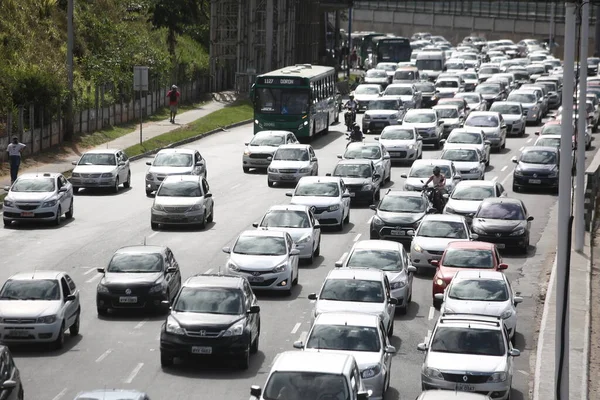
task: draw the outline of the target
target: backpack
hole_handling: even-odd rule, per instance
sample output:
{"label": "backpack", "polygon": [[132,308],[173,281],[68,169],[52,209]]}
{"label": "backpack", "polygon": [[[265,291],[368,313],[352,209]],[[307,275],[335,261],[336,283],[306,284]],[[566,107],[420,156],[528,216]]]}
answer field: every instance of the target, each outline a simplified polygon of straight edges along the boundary
{"label": "backpack", "polygon": [[175,90],[171,90],[169,94],[170,100],[172,102],[177,102],[177,91]]}

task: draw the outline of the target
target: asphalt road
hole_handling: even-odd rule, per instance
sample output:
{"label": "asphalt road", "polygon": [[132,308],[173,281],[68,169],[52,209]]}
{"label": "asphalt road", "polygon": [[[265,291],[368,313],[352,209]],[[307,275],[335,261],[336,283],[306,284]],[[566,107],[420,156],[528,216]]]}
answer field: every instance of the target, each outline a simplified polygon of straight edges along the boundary
{"label": "asphalt road", "polygon": [[[250,370],[242,372],[229,368],[227,364],[188,364],[162,371],[159,361],[159,331],[165,316],[147,315],[118,315],[100,319],[95,311],[95,291],[100,276],[95,269],[106,266],[114,251],[122,246],[142,243],[168,245],[178,259],[184,279],[194,274],[218,270],[227,258],[220,248],[230,244],[240,232],[251,227],[271,205],[290,202],[284,193],[292,188],[268,188],[265,174],[243,174],[241,164],[243,145],[252,135],[251,126],[243,126],[191,143],[188,147],[197,148],[207,160],[208,176],[215,202],[215,221],[203,231],[181,229],[153,232],[150,228],[150,208],[153,201],[144,194],[145,159],[131,164],[133,188],[110,194],[81,192],[75,199],[74,219],[57,227],[23,226],[0,230],[0,240],[4,249],[0,277],[2,281],[17,272],[39,269],[56,269],[69,271],[81,290],[82,310],[81,335],[75,338],[67,337],[63,351],[48,351],[44,348],[13,351],[22,374],[27,399],[38,400],[72,399],[78,391],[101,388],[135,388],[146,392],[154,399],[189,399],[191,393],[202,393],[202,398],[233,399],[248,398],[251,384],[263,385],[276,353],[292,349],[292,344],[309,330],[311,304],[307,297],[309,293],[317,291],[336,260],[358,240],[368,239],[368,223],[374,212],[365,207],[352,209],[350,224],[341,232],[324,231],[320,256],[313,265],[301,268],[299,283],[291,297],[259,295],[262,319],[261,349],[251,360]],[[523,352],[516,362],[512,399],[517,400],[528,398],[530,375],[530,356],[534,341],[537,289],[549,253],[554,253],[553,224],[547,226],[558,197],[542,193],[531,194],[511,193],[513,165],[510,160],[522,147],[533,143],[535,128],[528,128],[524,138],[509,138],[506,150],[492,155],[486,179],[496,179],[513,195],[523,199],[534,217],[529,254],[524,256],[507,253],[503,256],[509,267],[506,273],[526,300],[519,306],[517,347]],[[385,399],[414,399],[420,392],[420,370],[423,356],[415,347],[423,341],[437,318],[431,299],[431,276],[417,276],[414,282],[413,302],[406,316],[397,317],[392,343],[399,349],[393,360],[391,387]],[[343,126],[338,125],[327,135],[312,142],[319,160],[320,175],[331,172],[345,146]],[[394,166],[389,187],[402,188],[400,174],[408,171],[408,166]],[[426,149],[423,158],[436,158],[440,152]],[[545,228],[549,232],[539,241]],[[587,153],[590,160],[595,149]]]}

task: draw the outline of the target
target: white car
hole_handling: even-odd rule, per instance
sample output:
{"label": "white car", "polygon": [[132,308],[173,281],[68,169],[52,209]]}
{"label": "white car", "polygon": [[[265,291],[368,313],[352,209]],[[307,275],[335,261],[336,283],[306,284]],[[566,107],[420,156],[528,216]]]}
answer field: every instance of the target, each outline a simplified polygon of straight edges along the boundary
{"label": "white car", "polygon": [[364,134],[381,132],[384,128],[390,125],[398,125],[402,117],[401,103],[397,99],[381,97],[379,99],[373,100],[369,103],[362,120],[362,130]]}
{"label": "white car", "polygon": [[389,82],[389,78],[387,72],[383,70],[377,69],[369,69],[366,73],[364,77],[364,84],[375,84],[380,85],[385,88]]}
{"label": "white car", "polygon": [[370,101],[374,100],[380,97],[382,93],[382,89],[381,85],[375,84],[359,84],[353,92],[355,100],[358,104],[358,112],[362,111],[366,109]]}
{"label": "white car", "polygon": [[465,148],[470,146],[479,150],[484,157],[486,166],[489,166],[490,162],[491,146],[491,142],[487,140],[484,131],[477,132],[469,131],[465,129],[461,128],[452,131],[446,140],[442,141],[444,149],[455,148]]}
{"label": "white car", "polygon": [[463,181],[458,183],[451,194],[443,195],[448,198],[444,210],[444,214],[455,214],[464,216],[469,223],[482,202],[485,198],[506,196],[506,191],[501,183],[494,181],[482,180],[484,181]]}
{"label": "white car", "polygon": [[534,146],[555,147],[560,148],[561,140],[561,135],[544,135],[540,137],[534,142]]}
{"label": "white car", "polygon": [[524,110],[519,102],[504,101],[502,102],[494,102],[489,111],[497,112],[501,114],[506,123],[506,128],[507,134],[514,134],[522,137],[525,133],[526,125],[526,116],[524,116]]}
{"label": "white car", "polygon": [[254,135],[250,142],[245,143],[245,148],[242,161],[244,174],[245,173],[249,172],[251,168],[262,169],[266,169],[271,162],[267,159],[273,156],[278,147],[285,144],[295,144],[299,142],[292,132],[284,131],[261,131]]}
{"label": "white car", "polygon": [[340,177],[305,177],[300,179],[294,191],[285,194],[291,198],[291,204],[302,205],[312,207],[313,214],[322,226],[335,226],[339,231],[343,230],[343,225],[350,222],[350,194],[343,181]]}
{"label": "white car", "polygon": [[385,147],[380,143],[359,143],[357,142],[353,143],[349,143],[345,150],[344,154],[336,156],[341,160],[364,159],[373,161],[377,169],[377,173],[382,178],[383,184],[391,181],[391,158],[389,153]]}
{"label": "white car", "polygon": [[145,163],[150,167],[147,172],[145,178],[146,195],[150,196],[152,192],[156,191],[162,182],[167,176],[174,175],[194,175],[203,176],[206,180],[207,174],[206,160],[201,155],[199,151],[191,149],[163,149],[158,152],[153,160]]}
{"label": "white car", "polygon": [[437,79],[435,84],[439,99],[440,98],[452,98],[458,93],[464,91],[464,86],[462,85],[462,81],[460,77],[456,76],[450,76],[446,77],[442,77]]}
{"label": "white car", "polygon": [[422,138],[424,144],[433,144],[435,150],[440,147],[440,140],[442,139],[443,131],[443,121],[439,119],[435,111],[431,109],[413,109],[407,111],[401,124],[406,127],[414,127]]}
{"label": "white car", "polygon": [[47,221],[59,226],[63,213],[67,219],[73,218],[73,202],[74,192],[71,184],[61,173],[27,173],[19,176],[12,186],[7,186],[3,189],[8,192],[3,202],[3,221],[6,228],[14,221]]}
{"label": "white car", "polygon": [[269,187],[273,187],[275,183],[284,184],[297,183],[302,177],[318,175],[318,160],[312,146],[303,144],[287,144],[279,147],[275,152],[272,159],[268,159],[271,163],[267,170],[267,182]]}
{"label": "white car", "polygon": [[444,302],[439,314],[483,314],[502,318],[507,329],[510,339],[514,342],[517,325],[517,305],[523,302],[523,298],[515,295],[508,279],[502,271],[480,270],[460,270],[455,275],[445,292],[434,295],[435,299]]}
{"label": "white car", "polygon": [[474,112],[470,113],[465,122],[464,127],[468,132],[479,132],[483,131],[487,140],[489,139],[491,148],[497,149],[499,151],[506,147],[507,126],[501,114],[497,112],[485,111],[487,112]]}
{"label": "white car", "polygon": [[400,83],[396,84],[392,84],[387,87],[382,96],[394,98],[401,100],[403,106],[407,109],[416,108],[420,108],[422,100],[421,94],[417,89],[413,83]]}
{"label": "white car", "polygon": [[293,287],[298,283],[299,274],[298,263],[298,257],[300,253],[291,237],[287,232],[266,230],[249,230],[241,233],[232,247],[223,247],[223,252],[230,255],[225,268],[229,274],[241,276],[247,279],[251,286],[256,290],[266,290],[283,291],[287,295],[291,295]]}
{"label": "white car", "polygon": [[459,182],[461,178],[452,161],[436,159],[422,159],[414,162],[408,174],[401,174],[401,177],[406,179],[404,186],[404,190],[409,191],[421,191],[425,183],[433,173],[433,168],[437,165],[440,169],[442,174],[444,174],[446,181],[445,185],[446,191],[450,193],[455,185]]}
{"label": "white car", "polygon": [[512,102],[520,103],[523,109],[523,113],[526,118],[526,122],[539,125],[542,119],[542,110],[538,101],[537,97],[534,92],[528,91],[524,91],[516,90],[509,94],[507,101]]}
{"label": "white car", "polygon": [[79,291],[71,277],[63,271],[37,270],[36,271],[19,273],[10,277],[4,284],[0,290],[0,335],[4,344],[51,343],[57,349],[62,349],[65,340],[64,333],[68,328],[72,337],[79,335],[80,325],[80,298]]}
{"label": "white car", "polygon": [[276,205],[269,208],[269,209],[258,223],[254,223],[253,226],[259,229],[266,229],[270,231],[281,231],[289,233],[296,244],[296,247],[299,251],[299,258],[308,260],[310,264],[320,255],[321,233],[321,227],[319,222],[315,217],[310,207],[303,205]]}
{"label": "white car", "polygon": [[70,181],[73,186],[73,190],[76,194],[80,188],[112,188],[113,192],[117,193],[121,184],[126,188],[131,187],[131,176],[129,160],[127,156],[122,150],[114,149],[97,149],[91,150],[83,154],[79,161],[73,161],[72,163],[75,167],[72,172]]}
{"label": "white car", "polygon": [[464,82],[464,91],[467,92],[472,92],[478,84],[479,82],[479,78],[477,72],[476,72],[472,70],[468,70],[466,71],[458,72],[457,75],[458,76],[462,78]]}
{"label": "white car", "polygon": [[473,92],[462,92],[455,95],[455,98],[464,99],[467,103],[469,112],[474,111],[486,111],[488,106],[487,107],[487,103],[479,93]]}
{"label": "white car", "polygon": [[443,138],[447,138],[451,131],[455,129],[461,128],[464,122],[464,118],[461,114],[458,106],[453,105],[449,104],[443,104],[441,105],[437,105],[433,107],[437,114],[439,119],[443,121]]}
{"label": "white car", "polygon": [[485,159],[481,153],[476,149],[468,147],[462,148],[452,148],[444,149],[439,159],[452,161],[455,167],[460,175],[462,180],[481,180],[485,179]]}
{"label": "white car", "polygon": [[423,139],[417,132],[416,128],[412,127],[407,127],[400,125],[402,126],[391,126],[384,128],[380,136],[375,138],[375,140],[380,142],[390,155],[390,161],[413,161],[417,159],[421,159],[423,154]]}

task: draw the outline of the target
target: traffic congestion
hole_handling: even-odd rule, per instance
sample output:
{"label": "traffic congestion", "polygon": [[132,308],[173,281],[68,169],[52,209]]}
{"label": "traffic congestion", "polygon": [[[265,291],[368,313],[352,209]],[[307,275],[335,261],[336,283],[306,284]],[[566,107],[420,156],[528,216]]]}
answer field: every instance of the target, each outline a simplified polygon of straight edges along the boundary
{"label": "traffic congestion", "polygon": [[[539,290],[551,259],[558,178],[563,74],[561,61],[535,39],[490,41],[471,36],[456,44],[428,33],[417,33],[410,39],[372,33],[355,33],[352,38],[359,51],[354,65],[365,69],[347,97],[336,91],[334,68],[302,64],[260,75],[250,94],[256,111],[252,126],[239,126],[181,147],[164,149],[151,158],[132,162],[122,149],[93,150],[75,160],[71,177],[42,171],[21,175],[5,192],[1,238],[5,245],[0,303],[0,360],[6,399],[92,400],[187,399],[202,396],[264,400],[517,399],[529,398],[531,355],[535,340]],[[579,106],[587,109],[586,143],[571,142],[592,154],[600,117],[600,77],[589,77],[587,102],[572,109],[575,122]],[[589,59],[589,70],[597,69],[598,59]]]}

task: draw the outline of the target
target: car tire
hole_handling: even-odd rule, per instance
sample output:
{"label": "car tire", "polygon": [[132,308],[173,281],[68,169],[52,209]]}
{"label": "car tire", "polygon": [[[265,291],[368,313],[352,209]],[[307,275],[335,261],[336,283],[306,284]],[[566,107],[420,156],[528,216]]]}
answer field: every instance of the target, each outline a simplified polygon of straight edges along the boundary
{"label": "car tire", "polygon": [[266,182],[268,183],[268,187],[272,187],[274,186],[274,182],[269,180]]}
{"label": "car tire", "polygon": [[438,310],[439,310],[442,304],[442,301],[435,299],[433,301],[433,307]]}
{"label": "car tire", "polygon": [[211,207],[211,211],[209,217],[207,218],[207,222],[210,223],[212,223],[214,219],[214,205]]}
{"label": "car tire", "polygon": [[159,309],[159,312],[163,314],[168,314],[170,310],[171,302],[171,296],[170,291],[167,291],[166,300],[167,298],[168,304],[161,304],[158,309]]}
{"label": "car tire", "polygon": [[161,367],[165,368],[168,367],[172,366],[174,363],[174,358],[166,355],[164,355],[161,351],[160,358]]}
{"label": "car tire", "polygon": [[132,172],[128,171],[127,180],[123,183],[124,188],[130,188],[131,186],[131,173]]}
{"label": "car tire", "polygon": [[22,386],[21,386],[19,391],[18,398],[16,399],[20,400],[24,400],[24,390]]}
{"label": "car tire", "polygon": [[73,194],[78,194],[78,193],[80,189],[80,187],[73,187]]}
{"label": "car tire", "polygon": [[207,214],[205,211],[202,218],[203,218],[201,223],[199,224],[199,228],[201,229],[205,229],[206,227],[208,216],[207,218]]}
{"label": "car tire", "polygon": [[240,356],[239,361],[239,365],[240,369],[245,370],[249,369],[250,359],[250,353],[251,349],[249,344],[246,349]]}
{"label": "car tire", "polygon": [[314,252],[311,252],[310,258],[306,259],[306,261],[308,265],[312,265],[314,262],[315,255],[314,257]]}
{"label": "car tire", "polygon": [[115,184],[113,188],[112,187],[112,192],[114,193],[118,193],[119,189],[120,182],[119,181],[118,176],[115,180]]}
{"label": "car tire", "polygon": [[521,191],[520,190],[519,186],[518,186],[513,183],[512,188],[513,192],[517,193],[517,192]]}
{"label": "car tire", "polygon": [[97,312],[98,316],[107,316],[108,314],[108,309],[99,307],[97,307]]}
{"label": "car tire", "polygon": [[390,166],[390,170],[386,180],[385,179],[385,183],[389,183],[391,180],[391,168]]}
{"label": "car tire", "polygon": [[440,143],[439,138],[433,145],[433,149],[436,150],[440,149]]}
{"label": "car tire", "polygon": [[3,221],[5,227],[10,227],[12,223],[12,220],[4,218]]}
{"label": "car tire", "polygon": [[55,350],[59,350],[63,348],[65,339],[64,336],[65,327],[64,322],[61,325],[58,337],[57,338],[53,343],[53,347]]}
{"label": "car tire", "polygon": [[76,319],[69,329],[69,332],[71,337],[78,336],[80,331],[80,311],[79,309],[77,315]]}
{"label": "car tire", "polygon": [[243,171],[244,173],[248,173],[250,172],[250,168],[248,167],[243,167]]}
{"label": "car tire", "polygon": [[314,253],[314,257],[319,257],[320,255],[320,248],[321,240],[319,237],[319,242],[316,249],[315,249]]}
{"label": "car tire", "polygon": [[55,226],[59,226],[61,221],[62,211],[61,207],[59,206],[57,210],[56,216],[53,222],[53,223]]}
{"label": "car tire", "polygon": [[151,228],[153,231],[157,231],[159,227],[159,225],[157,223],[151,222]]}
{"label": "car tire", "polygon": [[66,213],[65,215],[66,219],[72,219],[74,214],[73,215],[74,211],[73,199],[72,198],[71,203],[69,209]]}
{"label": "car tire", "polygon": [[152,191],[153,190],[146,190],[145,193],[146,191],[146,196],[149,197],[151,197]]}
{"label": "car tire", "polygon": [[259,329],[259,330],[255,339],[252,343],[250,348],[250,352],[251,354],[255,354],[258,353],[259,347],[260,330],[260,326]]}
{"label": "car tire", "polygon": [[294,286],[298,284],[299,278],[299,267],[296,272],[296,276],[295,277],[292,281],[292,286]]}
{"label": "car tire", "polygon": [[346,217],[343,221],[344,224],[348,224],[350,221],[350,210],[349,208],[348,213]]}
{"label": "car tire", "polygon": [[394,333],[394,322],[392,319],[390,322],[390,325],[388,329],[388,337],[392,337]]}

